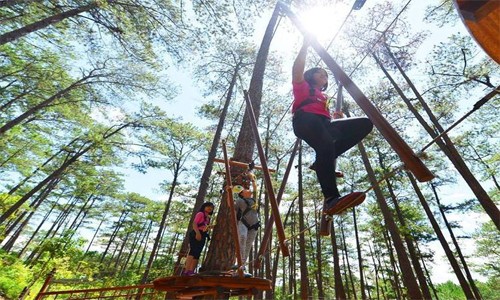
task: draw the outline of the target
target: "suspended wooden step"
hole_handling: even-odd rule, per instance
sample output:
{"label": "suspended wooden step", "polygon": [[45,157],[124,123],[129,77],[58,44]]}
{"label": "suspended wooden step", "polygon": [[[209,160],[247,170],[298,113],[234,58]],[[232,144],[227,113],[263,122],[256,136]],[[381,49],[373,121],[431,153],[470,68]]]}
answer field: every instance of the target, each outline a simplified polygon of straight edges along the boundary
{"label": "suspended wooden step", "polygon": [[496,0],[453,0],[455,6],[464,24],[470,33],[478,43],[491,58],[500,64],[500,1]]}
{"label": "suspended wooden step", "polygon": [[202,275],[198,274],[191,276],[174,276],[157,279],[153,281],[153,285],[156,290],[176,293],[175,294],[176,299],[190,299],[196,296],[213,296],[214,299],[219,299],[224,297],[248,295],[254,295],[261,291],[272,290],[271,281],[266,279],[252,277],[248,278],[225,275]]}

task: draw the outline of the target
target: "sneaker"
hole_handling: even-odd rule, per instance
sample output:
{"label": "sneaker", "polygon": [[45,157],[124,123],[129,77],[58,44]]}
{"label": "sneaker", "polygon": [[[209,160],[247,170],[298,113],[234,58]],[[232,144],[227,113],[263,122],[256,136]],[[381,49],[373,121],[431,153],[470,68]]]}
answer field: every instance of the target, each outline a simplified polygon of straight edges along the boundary
{"label": "sneaker", "polygon": [[[232,270],[234,271],[229,271],[231,272],[231,276],[234,277],[240,277],[240,275],[238,271],[239,270]],[[250,278],[254,276],[251,273],[243,272],[243,277],[246,278]]]}
{"label": "sneaker", "polygon": [[323,209],[323,213],[327,215],[333,215],[342,213],[348,209],[356,206],[362,203],[366,199],[366,194],[359,192],[353,192],[353,193],[346,195],[342,197],[338,197],[334,198],[333,197],[325,199],[325,204]]}
{"label": "sneaker", "polygon": [[[344,176],[344,174],[343,173],[339,171],[335,171],[335,174],[336,178],[343,178]],[[309,169],[316,171],[316,162],[313,163],[313,164],[309,166]]]}
{"label": "sneaker", "polygon": [[184,271],[182,274],[182,276],[192,276],[196,274],[194,271],[188,270],[189,271]]}

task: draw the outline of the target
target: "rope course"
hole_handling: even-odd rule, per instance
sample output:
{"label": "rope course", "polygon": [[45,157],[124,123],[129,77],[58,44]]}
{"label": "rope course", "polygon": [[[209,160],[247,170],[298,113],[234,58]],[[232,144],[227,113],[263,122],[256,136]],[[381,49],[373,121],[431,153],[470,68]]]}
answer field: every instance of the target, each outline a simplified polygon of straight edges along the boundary
{"label": "rope course", "polygon": [[[296,153],[300,145],[300,140],[296,141],[292,148],[289,161],[276,196],[270,177],[271,171],[268,167],[258,130],[256,118],[248,92],[244,90],[244,96],[252,130],[255,140],[261,166],[259,168],[264,174],[264,184],[271,206],[272,213],[267,221],[258,253],[254,259],[243,264],[240,252],[240,248],[237,231],[237,221],[233,203],[231,174],[230,169],[232,164],[243,164],[238,167],[248,166],[248,164],[232,161],[228,158],[225,141],[222,142],[224,158],[215,162],[224,162],[225,168],[226,190],[228,205],[231,212],[231,230],[236,249],[237,275],[227,272],[208,272],[193,276],[182,277],[174,276],[155,280],[154,285],[156,289],[176,292],[178,297],[186,297],[210,295],[217,296],[252,295],[258,292],[272,289],[271,281],[259,278],[243,278],[243,267],[253,262],[258,269],[265,255],[280,249],[284,257],[290,256],[289,244],[299,236],[317,225],[326,217],[322,214],[321,218],[292,236],[286,237],[280,215],[279,207],[293,164]],[[448,128],[439,134],[419,151],[415,154],[367,98],[337,64],[316,39],[312,37],[311,45],[332,72],[338,82],[339,88],[337,106],[339,111],[342,97],[341,92],[343,87],[348,91],[356,102],[365,112],[401,159],[402,163],[383,175],[380,179],[364,191],[365,194],[402,169],[407,169],[412,172],[419,181],[424,182],[432,180],[434,176],[421,161],[424,153],[429,147],[454,128],[496,95],[500,94],[500,86],[475,103],[473,109],[467,113]],[[278,3],[276,7],[282,14],[286,15],[303,34],[307,35],[305,28],[300,21],[285,4]],[[271,237],[274,223],[276,223],[278,240],[276,247],[267,247]],[[411,2],[410,0],[386,29],[373,44],[377,44]],[[351,73],[357,69],[368,54],[366,54]],[[272,134],[284,118],[283,114]],[[342,27],[351,13],[352,8],[342,25]],[[332,215],[328,220],[331,228]],[[319,211],[317,206],[314,211]],[[275,27],[273,34],[277,31]]]}
{"label": "rope course", "polygon": [[[244,100],[230,128],[231,134],[245,104],[249,116],[251,128],[261,165],[256,167],[253,160],[250,164],[230,160],[224,139],[222,143],[223,159],[215,159],[214,162],[224,163],[225,170],[217,172],[225,175],[224,192],[230,214],[230,229],[232,241],[235,246],[236,267],[235,272],[225,271],[207,271],[191,276],[172,276],[155,279],[151,284],[123,287],[65,291],[49,291],[48,286],[54,275],[55,269],[49,275],[36,299],[59,295],[73,297],[73,293],[81,293],[85,295],[84,299],[130,297],[149,295],[156,295],[158,291],[173,292],[176,299],[188,299],[201,296],[205,297],[210,296],[216,299],[234,296],[254,296],[263,291],[270,291],[274,288],[271,280],[253,277],[247,278],[243,272],[245,266],[252,263],[257,268],[261,268],[261,262],[267,254],[281,252],[284,257],[290,256],[290,244],[296,241],[298,237],[316,227],[321,231],[325,230],[325,225],[331,229],[333,217],[322,213],[319,218],[320,205],[314,204],[315,220],[305,228],[301,223],[299,232],[286,236],[279,208],[294,163],[295,157],[302,143],[298,138],[287,150],[290,154],[289,161],[276,194],[269,174],[277,171],[269,168],[260,137],[256,117],[248,91],[243,89]],[[420,182],[428,182],[435,177],[422,161],[427,150],[489,101],[500,94],[500,85],[487,94],[474,104],[472,109],[446,129],[436,132],[436,136],[417,152],[413,151],[384,117],[350,78],[359,68],[370,52],[365,53],[348,75],[336,62],[328,52],[354,10],[358,9],[364,4],[365,0],[356,0],[326,48],[321,45],[315,37],[311,37],[311,45],[319,57],[316,64],[323,62],[333,74],[336,80],[337,89],[335,93],[337,97],[335,113],[341,113],[342,99],[342,90],[345,89],[378,129],[381,134],[401,159],[401,163],[382,175],[379,180],[370,184],[363,194],[373,190],[395,174],[405,169],[412,172]],[[237,182],[231,175],[231,166],[255,168],[262,171],[264,184],[272,211],[265,225],[265,231],[260,243],[260,247],[254,259],[243,262],[238,235],[237,219],[233,195],[233,184]],[[453,0],[454,5],[461,11],[464,23],[470,26],[470,21],[476,18],[499,16],[499,1],[475,1],[482,2],[481,6],[471,8],[463,3],[474,1]],[[276,6],[279,16],[271,36],[274,37],[283,18],[287,16],[302,35],[307,36],[308,32],[297,16],[290,10],[289,5],[278,1]],[[371,48],[377,46],[413,0],[409,0],[391,22],[371,44]],[[275,127],[270,133],[271,138],[290,111],[291,104],[279,119]],[[276,224],[277,239],[272,247],[268,247],[272,237],[274,224]],[[107,292],[123,292],[124,293],[107,296]],[[496,50],[494,59],[499,63],[500,59]],[[353,207],[350,211],[355,213],[357,208]],[[303,197],[300,187],[299,197]]]}

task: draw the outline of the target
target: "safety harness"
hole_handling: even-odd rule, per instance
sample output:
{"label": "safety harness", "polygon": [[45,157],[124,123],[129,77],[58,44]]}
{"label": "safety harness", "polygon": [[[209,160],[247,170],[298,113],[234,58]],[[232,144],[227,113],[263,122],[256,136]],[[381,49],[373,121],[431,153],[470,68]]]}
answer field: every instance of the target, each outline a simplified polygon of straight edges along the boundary
{"label": "safety harness", "polygon": [[309,94],[310,98],[308,98],[302,101],[296,109],[295,112],[297,112],[303,108],[305,106],[310,104],[315,103],[316,100],[312,98],[316,97],[315,96],[315,89],[310,84],[309,86]]}
{"label": "safety harness", "polygon": [[248,200],[245,198],[239,197],[244,200],[247,206],[245,210],[242,213],[241,209],[238,209],[237,216],[237,220],[242,222],[247,228],[249,230],[257,230],[260,226],[260,221],[252,225],[248,223],[248,221],[244,218],[246,214],[252,210],[255,210]]}

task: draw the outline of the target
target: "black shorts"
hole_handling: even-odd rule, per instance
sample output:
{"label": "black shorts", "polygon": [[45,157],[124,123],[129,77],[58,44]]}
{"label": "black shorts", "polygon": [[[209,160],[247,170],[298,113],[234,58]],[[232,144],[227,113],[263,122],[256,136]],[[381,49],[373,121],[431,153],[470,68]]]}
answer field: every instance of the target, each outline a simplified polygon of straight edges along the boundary
{"label": "black shorts", "polygon": [[204,232],[200,232],[202,236],[201,240],[200,241],[196,240],[196,233],[193,229],[189,234],[189,240],[190,248],[189,255],[193,256],[194,259],[199,259],[200,256],[204,246],[208,237],[208,233]]}

